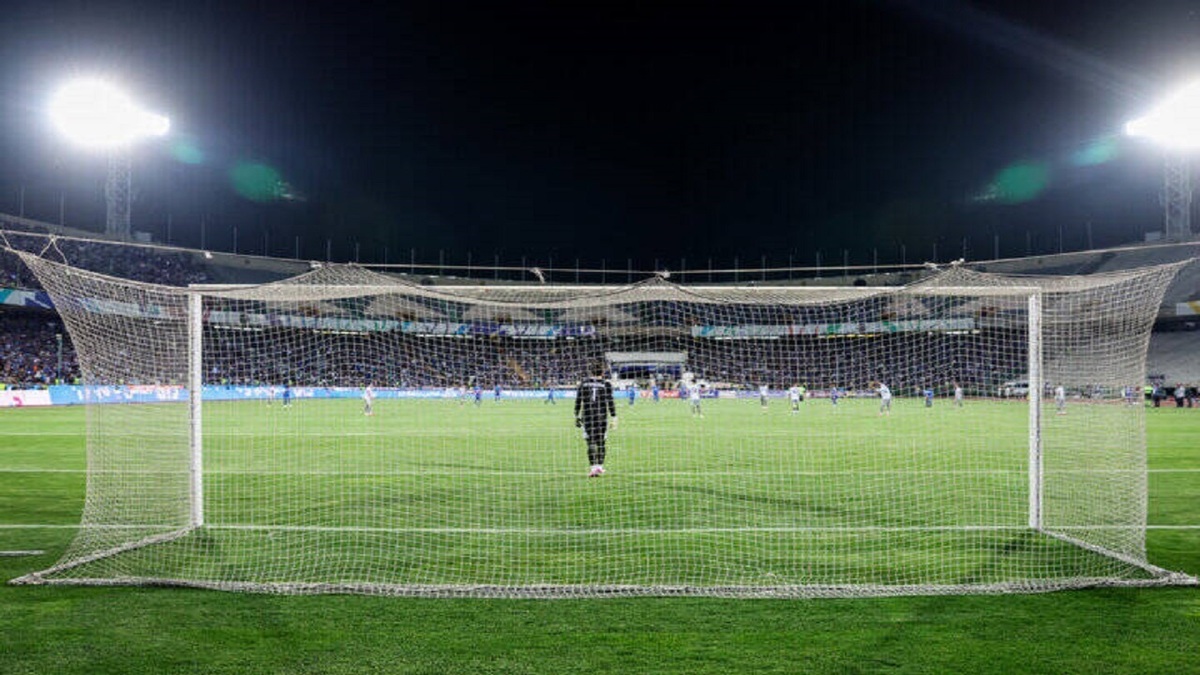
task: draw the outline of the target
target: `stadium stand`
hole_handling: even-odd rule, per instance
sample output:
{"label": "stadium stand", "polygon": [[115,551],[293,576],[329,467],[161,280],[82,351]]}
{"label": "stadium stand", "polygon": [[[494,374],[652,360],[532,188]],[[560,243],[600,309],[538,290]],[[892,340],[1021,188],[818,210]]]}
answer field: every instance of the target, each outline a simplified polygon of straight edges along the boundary
{"label": "stadium stand", "polygon": [[[592,360],[621,345],[598,339],[567,341],[463,340],[455,350],[463,353],[454,366],[443,362],[447,348],[429,348],[434,341],[415,337],[402,356],[373,346],[369,337],[348,336],[344,353],[360,355],[356,359],[305,364],[289,363],[266,351],[255,359],[221,361],[220,333],[207,336],[214,343],[211,381],[244,384],[291,381],[296,384],[353,385],[365,379],[410,386],[463,386],[471,381],[513,388],[541,384],[570,385],[567,373],[578,372],[577,361]],[[311,262],[107,241],[97,235],[0,214],[5,244],[22,250],[35,251],[85,269],[134,280],[176,286],[198,283],[244,284],[275,281],[309,271]],[[667,333],[660,348],[690,353],[691,367],[713,381],[726,381],[738,373],[745,379],[747,361],[762,364],[750,373],[755,381],[741,384],[805,382],[814,387],[862,385],[879,377],[887,377],[898,391],[955,380],[982,383],[999,381],[1017,369],[981,349],[969,372],[938,366],[926,372],[901,372],[885,363],[864,364],[841,360],[835,351],[818,342],[797,345],[787,340],[771,343],[754,341],[730,350],[710,350],[688,335]],[[3,381],[10,386],[44,385],[56,379],[71,380],[78,372],[68,338],[65,342],[63,373],[56,372],[56,335],[66,333],[53,313],[11,309],[0,315]],[[1080,274],[1110,272],[1200,256],[1200,242],[1168,245],[1144,245],[969,264],[993,272],[1033,274]],[[1170,381],[1200,382],[1200,332],[1156,332],[1151,342],[1149,372],[1163,375]],[[1185,328],[1200,317],[1176,316],[1178,304],[1200,299],[1200,261],[1181,270],[1161,306],[1160,321],[1164,327]],[[797,285],[892,285],[914,281],[921,272],[894,272],[872,275],[847,275],[785,282]],[[41,286],[15,254],[0,251],[0,288],[37,290]],[[703,306],[682,306],[665,311],[664,324],[713,321]],[[324,307],[296,308],[301,315],[342,313],[344,308],[326,302]],[[412,309],[377,308],[367,313],[413,319]],[[487,283],[447,277],[421,277],[424,284]],[[806,322],[802,315],[757,316],[761,322]],[[961,348],[962,338],[947,338],[946,349]],[[805,359],[794,357],[797,351],[816,356]],[[950,363],[949,359],[930,358],[929,363]]]}
{"label": "stadium stand", "polygon": [[1154,332],[1151,337],[1147,363],[1148,374],[1156,377],[1161,376],[1162,380],[1168,383],[1182,382],[1193,384],[1200,383],[1200,331]]}
{"label": "stadium stand", "polygon": [[[7,388],[38,388],[57,383],[73,383],[79,378],[79,369],[70,339],[59,320],[49,312],[6,312],[0,313],[0,384]],[[62,335],[62,362],[60,371],[58,359],[58,337]]]}

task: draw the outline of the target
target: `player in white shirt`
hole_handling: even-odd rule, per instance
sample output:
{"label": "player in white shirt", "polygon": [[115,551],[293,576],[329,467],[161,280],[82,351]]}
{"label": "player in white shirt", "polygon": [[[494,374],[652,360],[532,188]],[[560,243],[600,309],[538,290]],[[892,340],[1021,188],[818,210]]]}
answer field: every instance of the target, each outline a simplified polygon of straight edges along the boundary
{"label": "player in white shirt", "polygon": [[362,394],[362,399],[364,403],[364,415],[369,416],[373,416],[373,402],[375,398],[375,393],[373,385],[368,385],[364,390]]}
{"label": "player in white shirt", "polygon": [[801,387],[798,385],[794,385],[788,390],[791,407],[791,412],[794,414],[799,412],[799,407],[801,400]]}
{"label": "player in white shirt", "polygon": [[879,416],[890,415],[892,400],[892,394],[890,389],[885,383],[879,382],[877,388],[881,400]]}
{"label": "player in white shirt", "polygon": [[692,415],[698,417],[703,417],[701,406],[701,387],[699,383],[693,383],[688,386],[688,394]]}
{"label": "player in white shirt", "polygon": [[769,389],[768,385],[763,384],[759,386],[760,405],[764,413],[768,411]]}
{"label": "player in white shirt", "polygon": [[953,391],[954,401],[955,406],[960,408],[963,407],[964,391],[960,384],[955,383]]}
{"label": "player in white shirt", "polygon": [[1054,390],[1054,398],[1057,410],[1057,414],[1066,414],[1065,408],[1066,400],[1066,395],[1065,388],[1061,385],[1057,385]]}

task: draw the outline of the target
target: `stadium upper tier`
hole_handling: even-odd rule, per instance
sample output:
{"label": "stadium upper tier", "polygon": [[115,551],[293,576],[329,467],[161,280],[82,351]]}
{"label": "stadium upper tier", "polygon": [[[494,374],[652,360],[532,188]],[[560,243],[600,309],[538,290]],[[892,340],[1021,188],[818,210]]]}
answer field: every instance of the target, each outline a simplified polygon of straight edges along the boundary
{"label": "stadium upper tier", "polygon": [[[110,241],[97,234],[17,217],[0,214],[0,229],[8,246],[29,251],[43,251],[76,267],[133,280],[177,286],[194,283],[227,284],[258,284],[289,278],[310,270],[312,261],[235,254],[165,246]],[[1130,269],[1200,257],[1200,241],[1171,244],[1135,245],[1119,248],[966,263],[970,267],[984,271],[1013,274],[1081,275]],[[893,286],[910,283],[924,276],[924,270],[872,274],[848,273],[832,266],[824,275],[801,279],[742,281],[753,284]],[[1177,304],[1200,299],[1200,261],[1184,268],[1167,291],[1159,317],[1175,317]],[[0,252],[0,287],[34,289],[41,288],[22,262],[9,252]],[[417,275],[424,284],[494,283],[495,278],[471,279],[451,276]],[[511,271],[501,283],[531,282],[532,276],[520,271],[514,281]],[[708,279],[676,275],[673,279],[685,283]],[[624,282],[627,276],[616,270],[608,281]],[[727,277],[718,282],[732,283]]]}

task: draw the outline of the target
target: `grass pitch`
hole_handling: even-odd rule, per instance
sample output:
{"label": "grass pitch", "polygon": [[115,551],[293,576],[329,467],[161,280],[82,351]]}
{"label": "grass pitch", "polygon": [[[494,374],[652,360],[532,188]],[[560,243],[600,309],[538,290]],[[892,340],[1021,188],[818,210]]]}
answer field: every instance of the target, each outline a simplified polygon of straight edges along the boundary
{"label": "grass pitch", "polygon": [[[828,601],[756,601],[695,598],[554,601],[405,599],[346,596],[282,597],[172,589],[0,587],[0,630],[6,637],[0,672],[560,672],[691,672],[902,671],[1187,672],[1195,667],[1191,651],[1200,638],[1200,599],[1195,588],[1098,590],[1035,596],[889,598]],[[620,409],[621,426],[612,434],[608,476],[591,482],[583,476],[588,466],[565,404],[508,401],[479,408],[438,401],[436,414],[399,401],[378,401],[378,415],[365,419],[351,401],[336,413],[318,413],[315,402],[300,401],[293,410],[208,406],[212,513],[219,523],[308,525],[338,512],[269,509],[272,490],[245,481],[302,480],[314,496],[344,491],[331,476],[350,434],[379,441],[369,446],[357,494],[367,495],[355,516],[394,527],[395,483],[431,471],[418,492],[450,510],[440,519],[398,525],[413,530],[443,527],[450,515],[473,527],[511,520],[513,513],[486,513],[483,490],[455,491],[457,478],[511,492],[512,502],[558,536],[633,522],[645,528],[691,531],[737,512],[729,504],[751,504],[761,522],[823,526],[845,515],[778,502],[779,487],[765,470],[761,482],[720,478],[772,460],[782,451],[804,452],[804,468],[829,486],[806,494],[832,499],[847,487],[830,477],[854,472],[916,470],[911,455],[969,444],[982,433],[1014,434],[1017,449],[934,469],[961,472],[983,468],[996,480],[1021,483],[1023,472],[1023,407],[981,406],[966,426],[949,406],[926,411],[913,401],[898,401],[893,417],[881,421],[865,401],[834,413],[821,401],[792,417],[778,401],[765,416],[745,400],[707,406],[705,420],[693,420],[677,400]],[[43,556],[0,559],[0,573],[7,579],[50,565],[67,545],[82,506],[84,473],[82,409],[0,410],[0,550],[45,549]],[[1200,412],[1162,409],[1147,411],[1151,450],[1150,561],[1166,568],[1200,574]],[[713,431],[760,436],[775,425],[792,434],[734,455],[722,454]],[[872,455],[812,448],[849,437],[847,429],[878,435]],[[948,504],[905,483],[910,508],[892,514],[906,525],[922,526],[921,504]],[[987,513],[999,524],[1022,517],[1020,498]],[[427,532],[418,537],[430,555],[457,550],[459,545],[427,546],[438,536],[469,536]],[[273,450],[270,438],[325,438]],[[483,454],[463,437],[492,438],[494,451]],[[1071,414],[1048,424],[1084,425],[1087,414]],[[917,447],[898,441],[916,430],[929,440]],[[803,448],[788,445],[797,424],[805,427]],[[667,569],[685,558],[620,571]],[[441,474],[431,468],[427,449],[436,448]],[[233,452],[235,440],[264,452]],[[420,437],[420,446],[406,447],[395,439]],[[725,569],[726,581],[745,570]]]}

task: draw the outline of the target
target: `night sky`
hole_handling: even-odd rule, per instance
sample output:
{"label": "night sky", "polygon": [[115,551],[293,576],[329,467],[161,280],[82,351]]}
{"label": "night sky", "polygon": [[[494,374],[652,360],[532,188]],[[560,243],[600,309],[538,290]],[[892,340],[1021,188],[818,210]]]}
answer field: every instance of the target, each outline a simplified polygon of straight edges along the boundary
{"label": "night sky", "polygon": [[104,159],[69,145],[49,129],[43,108],[56,86],[73,74],[104,75],[173,119],[173,135],[137,148],[133,227],[182,245],[229,250],[244,252],[292,256],[325,259],[327,239],[334,259],[365,262],[464,262],[555,265],[665,267],[743,266],[830,263],[913,262],[961,257],[976,259],[1051,251],[1124,243],[1161,227],[1161,154],[1119,134],[1121,125],[1189,76],[1200,77],[1200,10],[1194,0],[1132,3],[1107,0],[967,3],[924,0],[805,2],[544,2],[232,3],[168,0],[160,2],[7,2],[0,34],[0,210],[38,218],[57,222],[61,198],[66,225],[102,230]]}

